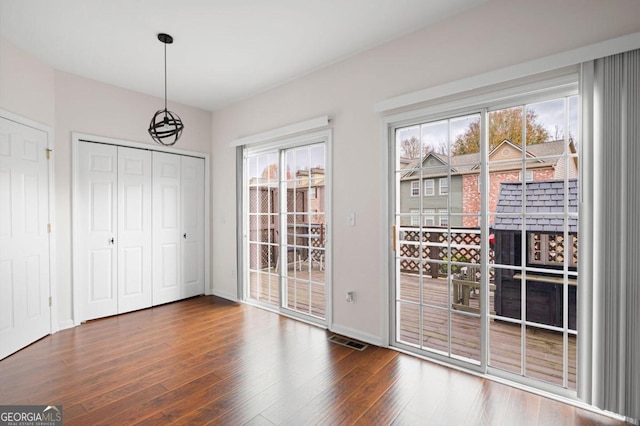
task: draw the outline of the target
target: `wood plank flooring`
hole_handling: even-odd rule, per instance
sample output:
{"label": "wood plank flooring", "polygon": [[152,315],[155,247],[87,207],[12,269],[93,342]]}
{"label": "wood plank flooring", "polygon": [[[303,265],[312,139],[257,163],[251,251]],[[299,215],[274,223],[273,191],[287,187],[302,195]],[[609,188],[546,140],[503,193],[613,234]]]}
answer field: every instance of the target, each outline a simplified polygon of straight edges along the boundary
{"label": "wood plank flooring", "polygon": [[0,362],[0,404],[62,404],[65,425],[138,424],[302,425],[309,424],[418,425],[427,424],[468,425],[557,424],[567,425],[624,424],[612,419],[390,350],[372,346],[361,352],[329,342],[327,331],[247,305],[233,303],[211,296],[203,296],[184,301],[91,322],[46,337]]}

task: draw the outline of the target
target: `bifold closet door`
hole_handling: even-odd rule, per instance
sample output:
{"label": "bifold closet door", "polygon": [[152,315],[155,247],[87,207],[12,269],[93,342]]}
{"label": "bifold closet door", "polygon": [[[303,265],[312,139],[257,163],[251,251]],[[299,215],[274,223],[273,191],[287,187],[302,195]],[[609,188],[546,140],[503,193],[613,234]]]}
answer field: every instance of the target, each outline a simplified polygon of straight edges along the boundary
{"label": "bifold closet door", "polygon": [[199,295],[204,293],[204,159],[192,157],[183,156],[181,161],[182,167],[181,179],[182,191],[182,246],[183,250],[182,259],[182,297],[185,298]]}
{"label": "bifold closet door", "polygon": [[116,314],[118,313],[117,270],[117,256],[116,245],[118,234],[117,220],[118,162],[116,146],[82,142],[78,147],[79,175],[77,192],[78,200],[76,205],[77,213],[75,228],[77,233],[79,282],[73,284],[78,285],[80,322]]}
{"label": "bifold closet door", "polygon": [[150,151],[123,147],[118,147],[118,231],[117,235],[118,265],[118,313],[123,313],[152,306],[152,278],[151,274],[152,254],[152,220],[151,205],[152,187],[151,172],[152,160]]}
{"label": "bifold closet door", "polygon": [[153,152],[153,292],[153,305],[171,302],[182,298],[182,264],[181,205],[181,156],[160,152]]}
{"label": "bifold closet door", "polygon": [[151,213],[151,152],[144,150],[96,143],[82,142],[78,146],[79,162],[77,217],[76,230],[78,234],[79,308],[80,321],[88,320],[150,307],[152,298],[151,277],[152,246]]}

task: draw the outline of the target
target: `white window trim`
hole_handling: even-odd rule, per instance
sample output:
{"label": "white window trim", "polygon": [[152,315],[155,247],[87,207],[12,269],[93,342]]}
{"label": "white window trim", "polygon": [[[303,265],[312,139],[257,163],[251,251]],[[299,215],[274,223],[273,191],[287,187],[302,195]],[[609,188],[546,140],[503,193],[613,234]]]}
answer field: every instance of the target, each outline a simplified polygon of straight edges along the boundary
{"label": "white window trim", "polygon": [[[449,192],[449,181],[448,177],[446,178],[440,178],[439,181],[439,195],[447,195]],[[443,182],[446,182],[446,192],[443,192]]]}
{"label": "white window trim", "polygon": [[[446,209],[438,209],[438,222],[439,226],[447,226],[449,225],[449,221],[448,210]],[[445,220],[443,225],[443,216]]]}
{"label": "white window trim", "polygon": [[[518,79],[533,78],[550,70],[558,70],[568,67],[574,68],[581,63],[599,58],[640,48],[640,32],[634,33],[551,55],[545,57],[476,75],[380,101],[374,105],[374,112],[383,113],[449,96],[458,95],[480,88],[501,84]],[[493,97],[497,98],[509,96],[509,89],[505,91],[493,92]],[[473,98],[467,96],[463,98],[465,104],[471,102]],[[443,110],[453,110],[455,105],[450,104]],[[520,95],[527,92],[520,91]],[[520,84],[521,89],[525,88]]]}
{"label": "white window trim", "polygon": [[[413,197],[419,197],[420,195],[420,182],[416,180],[415,181],[411,181],[410,192],[410,196]],[[414,189],[417,189],[417,194],[414,194]]]}
{"label": "white window trim", "polygon": [[[435,209],[424,209],[423,212],[424,217],[423,224],[425,226],[435,226],[435,213],[436,213]],[[432,221],[429,224],[428,221]]]}
{"label": "white window trim", "polygon": [[330,121],[329,116],[321,116],[312,119],[296,123],[273,129],[267,131],[236,139],[230,143],[230,147],[249,146],[266,144],[271,141],[273,145],[281,146],[282,139],[290,137],[299,134],[321,129],[329,125]]}
{"label": "white window trim", "polygon": [[[435,180],[433,179],[425,179],[424,182],[424,195],[427,196],[434,196],[435,194]],[[429,182],[431,183],[430,190],[431,191],[427,191],[427,183]]]}
{"label": "white window trim", "polygon": [[420,213],[419,209],[410,209],[409,212],[411,214],[410,219],[410,226],[419,226],[420,224]]}
{"label": "white window trim", "polygon": [[[533,170],[527,170],[526,172],[525,179],[526,177],[526,182],[531,182],[534,180],[533,175]],[[518,180],[520,182],[524,181],[523,180],[523,175],[522,171],[519,171]]]}

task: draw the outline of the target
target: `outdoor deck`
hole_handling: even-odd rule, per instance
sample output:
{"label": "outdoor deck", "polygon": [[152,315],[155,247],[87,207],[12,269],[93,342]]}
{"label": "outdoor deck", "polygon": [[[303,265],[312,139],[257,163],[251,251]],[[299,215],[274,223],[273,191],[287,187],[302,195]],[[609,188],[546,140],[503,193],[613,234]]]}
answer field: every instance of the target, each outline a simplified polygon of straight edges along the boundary
{"label": "outdoor deck", "polygon": [[[450,304],[446,279],[423,278],[423,301],[431,307],[423,307],[423,333],[421,346],[419,328],[419,280],[417,275],[402,273],[400,277],[401,301],[410,303],[398,303],[400,317],[398,328],[399,340],[405,344],[445,354],[449,353],[449,328],[451,337],[450,350],[453,357],[480,362],[480,317],[476,315],[452,310],[450,316],[447,308]],[[521,325],[492,319],[489,323],[489,366],[521,375],[522,362],[525,362],[525,376],[562,386],[563,378],[563,334],[527,326],[525,332],[526,355],[523,360],[522,352]],[[325,298],[324,287],[324,272],[314,267],[311,271],[303,267],[302,271],[289,269],[288,308],[323,318]],[[265,303],[278,304],[278,275],[272,269],[250,274],[250,291],[253,297]],[[567,340],[568,348],[568,388],[576,389],[576,337],[569,335]],[[473,296],[469,305],[478,307],[479,299]],[[304,281],[309,279],[309,273],[313,283],[310,290]],[[493,291],[490,295],[490,309],[493,310]]]}

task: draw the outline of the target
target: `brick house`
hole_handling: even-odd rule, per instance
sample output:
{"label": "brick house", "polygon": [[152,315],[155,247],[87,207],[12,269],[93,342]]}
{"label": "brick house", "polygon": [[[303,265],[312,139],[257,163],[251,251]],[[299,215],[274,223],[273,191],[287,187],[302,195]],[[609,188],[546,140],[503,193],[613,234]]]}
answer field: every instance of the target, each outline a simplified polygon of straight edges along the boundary
{"label": "brick house", "polygon": [[[421,159],[400,159],[402,170],[407,170],[400,178],[400,199],[401,213],[412,213],[401,220],[402,226],[416,226],[420,224],[420,202],[422,197],[422,226],[445,226],[449,223],[442,220],[447,212],[454,214],[450,219],[450,225],[456,227],[479,227],[478,216],[481,209],[480,176],[480,153],[451,156],[450,161],[446,155],[431,152]],[[508,140],[504,140],[489,153],[490,170],[489,177],[489,212],[496,212],[501,182],[541,181],[563,179],[566,173],[570,179],[578,175],[577,158],[564,156],[565,140],[528,145],[526,153],[526,172],[523,180],[522,165],[522,148]],[[573,142],[569,142],[569,155],[575,154],[576,150]],[[450,167],[451,175],[447,179],[447,172]],[[441,189],[446,180],[446,190]],[[494,223],[491,216],[490,223]]]}

